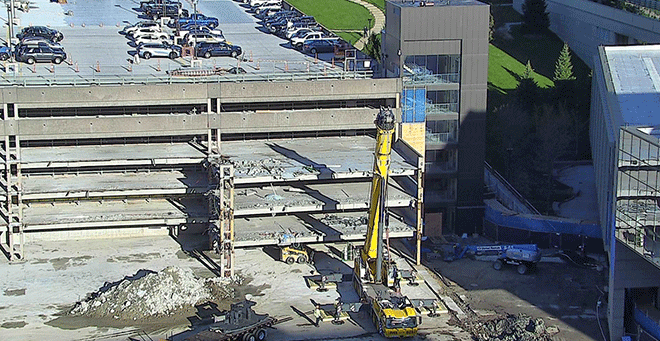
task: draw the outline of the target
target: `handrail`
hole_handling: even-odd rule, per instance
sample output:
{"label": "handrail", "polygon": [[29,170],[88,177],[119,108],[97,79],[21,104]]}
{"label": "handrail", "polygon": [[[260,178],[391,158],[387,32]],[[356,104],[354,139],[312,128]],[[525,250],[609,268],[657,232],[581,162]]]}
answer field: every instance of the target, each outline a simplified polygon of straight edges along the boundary
{"label": "handrail", "polygon": [[5,76],[0,78],[0,86],[87,86],[91,85],[108,86],[135,84],[164,84],[187,83],[209,83],[232,82],[269,81],[301,81],[331,79],[366,79],[373,78],[372,70],[358,71],[329,70],[314,72],[290,72],[259,74],[230,74],[203,76],[173,76],[169,75],[157,76],[149,74],[121,75],[96,75],[85,77],[64,75],[34,76],[13,76],[5,74]]}

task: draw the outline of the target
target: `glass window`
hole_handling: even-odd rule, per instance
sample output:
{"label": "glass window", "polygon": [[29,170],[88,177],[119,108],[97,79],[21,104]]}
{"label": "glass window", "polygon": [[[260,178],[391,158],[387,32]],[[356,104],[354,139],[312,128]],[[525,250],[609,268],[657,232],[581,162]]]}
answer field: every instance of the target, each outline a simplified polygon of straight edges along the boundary
{"label": "glass window", "polygon": [[457,142],[458,120],[438,120],[436,121],[427,121],[426,128],[426,138],[427,142]]}

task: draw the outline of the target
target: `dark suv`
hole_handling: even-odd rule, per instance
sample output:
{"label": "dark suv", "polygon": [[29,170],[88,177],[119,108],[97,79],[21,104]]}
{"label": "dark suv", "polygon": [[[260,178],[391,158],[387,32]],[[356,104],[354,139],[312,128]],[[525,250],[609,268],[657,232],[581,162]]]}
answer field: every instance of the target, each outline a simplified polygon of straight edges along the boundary
{"label": "dark suv", "polygon": [[23,28],[21,32],[16,35],[19,40],[30,37],[42,37],[53,42],[57,42],[62,41],[64,37],[62,33],[56,30],[47,27],[41,26],[29,26],[24,28]]}
{"label": "dark suv", "polygon": [[209,58],[212,56],[230,56],[234,58],[242,54],[242,50],[240,46],[227,43],[223,42],[213,43],[199,42],[195,47],[196,51],[196,55],[199,57]]}
{"label": "dark suv", "polygon": [[157,20],[164,16],[173,17],[188,17],[189,13],[187,9],[183,9],[178,5],[156,5],[152,7],[148,7],[145,11],[146,16],[153,18],[153,20]]}
{"label": "dark suv", "polygon": [[16,61],[23,62],[29,64],[33,64],[36,62],[52,62],[55,64],[59,64],[68,57],[63,49],[53,47],[43,44],[31,45],[20,45],[16,47],[15,56]]}

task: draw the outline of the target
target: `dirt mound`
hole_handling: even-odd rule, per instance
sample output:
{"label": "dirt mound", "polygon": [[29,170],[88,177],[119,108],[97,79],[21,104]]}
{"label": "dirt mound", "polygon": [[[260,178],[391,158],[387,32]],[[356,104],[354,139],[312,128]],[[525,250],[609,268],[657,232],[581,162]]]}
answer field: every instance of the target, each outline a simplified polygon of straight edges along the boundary
{"label": "dirt mound", "polygon": [[493,340],[510,341],[548,341],[552,340],[551,335],[555,333],[556,327],[552,327],[546,328],[544,320],[540,318],[535,318],[522,314],[516,315],[509,315],[483,322],[477,322],[471,325],[467,328],[477,341],[489,341]]}
{"label": "dirt mound", "polygon": [[83,301],[79,302],[71,309],[69,314],[97,318],[113,318],[119,320],[134,320],[171,315],[181,309],[191,307],[212,300],[224,299],[233,297],[235,281],[216,278],[206,279],[197,278],[190,269],[184,269],[176,267],[168,267],[159,272],[148,270],[140,270],[137,274],[113,283],[107,283],[96,292]]}

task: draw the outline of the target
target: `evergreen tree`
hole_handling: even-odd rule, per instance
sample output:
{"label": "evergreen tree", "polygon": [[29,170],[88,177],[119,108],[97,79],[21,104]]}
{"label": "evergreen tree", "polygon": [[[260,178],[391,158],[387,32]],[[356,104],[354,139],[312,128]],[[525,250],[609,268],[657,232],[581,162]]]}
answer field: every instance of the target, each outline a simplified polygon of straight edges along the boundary
{"label": "evergreen tree", "polygon": [[366,44],[365,45],[364,52],[368,55],[374,59],[379,62],[381,61],[381,46],[380,35],[372,34],[371,34],[368,39]]}
{"label": "evergreen tree", "polygon": [[565,43],[561,51],[555,66],[554,79],[552,80],[557,81],[574,80],[576,79],[573,73],[573,67],[570,53],[568,45]]}
{"label": "evergreen tree", "polygon": [[538,85],[533,77],[533,69],[529,60],[528,60],[524,72],[516,89],[516,98],[518,102],[526,112],[532,113],[538,97]]}
{"label": "evergreen tree", "polygon": [[524,33],[530,33],[534,34],[545,33],[548,29],[550,24],[545,0],[525,0],[522,6],[523,14],[523,20],[522,29]]}

